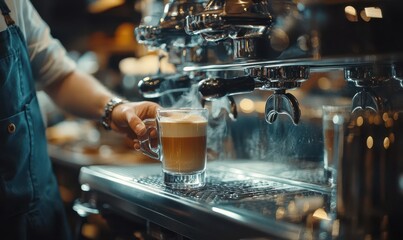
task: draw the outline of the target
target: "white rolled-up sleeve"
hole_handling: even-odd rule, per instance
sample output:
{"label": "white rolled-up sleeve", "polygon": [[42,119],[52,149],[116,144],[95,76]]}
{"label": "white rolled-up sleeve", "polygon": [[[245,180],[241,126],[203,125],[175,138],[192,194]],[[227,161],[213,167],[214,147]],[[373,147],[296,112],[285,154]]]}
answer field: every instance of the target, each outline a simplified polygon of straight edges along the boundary
{"label": "white rolled-up sleeve", "polygon": [[74,61],[68,57],[66,50],[59,41],[51,36],[50,29],[48,25],[42,19],[34,8],[29,0],[21,0],[20,11],[16,13],[20,18],[19,25],[26,39],[28,49],[29,53],[33,75],[37,84],[38,89],[41,89],[45,86],[54,82],[62,79],[76,69],[76,65]]}

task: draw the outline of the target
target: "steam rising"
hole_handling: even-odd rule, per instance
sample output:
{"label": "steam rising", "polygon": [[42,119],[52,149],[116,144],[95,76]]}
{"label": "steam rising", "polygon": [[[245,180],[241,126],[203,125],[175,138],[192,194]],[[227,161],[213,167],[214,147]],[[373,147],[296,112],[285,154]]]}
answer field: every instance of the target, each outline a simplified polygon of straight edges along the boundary
{"label": "steam rising", "polygon": [[[221,159],[225,158],[234,157],[228,155],[232,150],[224,149],[228,142],[230,138],[230,131],[228,125],[229,118],[228,114],[230,110],[228,99],[224,97],[224,98],[217,99],[211,102],[207,102],[205,107],[209,109],[209,114],[207,138],[207,147],[210,153],[211,153],[215,156],[212,157]],[[201,108],[202,106],[201,101],[202,97],[198,91],[197,83],[191,86],[190,90],[182,95],[179,100],[174,103],[171,107],[178,108],[182,107]],[[231,143],[228,144],[232,145]]]}
{"label": "steam rising", "polygon": [[183,107],[200,108],[202,107],[201,102],[201,97],[199,91],[198,93],[198,88],[197,84],[193,84],[195,85],[192,85],[189,91],[183,94],[179,100],[175,103],[172,106],[172,107],[177,108]]}
{"label": "steam rising", "polygon": [[[322,151],[321,137],[322,137],[317,125],[302,121],[296,127],[287,116],[280,115],[273,124],[269,124],[265,121],[263,116],[258,114],[248,114],[240,117],[234,122],[229,118],[230,108],[229,100],[225,97],[209,102],[206,102],[205,107],[209,109],[209,113],[207,138],[207,147],[209,151],[209,159],[251,159],[285,163],[299,159],[310,159],[317,158]],[[196,83],[191,88],[178,99],[172,106],[176,108],[185,107],[199,108],[202,107],[200,94]]]}

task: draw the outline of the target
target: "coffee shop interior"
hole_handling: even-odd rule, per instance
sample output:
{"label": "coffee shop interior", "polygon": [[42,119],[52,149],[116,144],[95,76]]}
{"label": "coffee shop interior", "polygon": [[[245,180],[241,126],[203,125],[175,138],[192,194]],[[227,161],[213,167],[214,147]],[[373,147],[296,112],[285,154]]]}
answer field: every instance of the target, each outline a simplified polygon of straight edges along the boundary
{"label": "coffee shop interior", "polygon": [[59,110],[42,91],[38,93],[46,121],[49,151],[73,233],[79,239],[402,239],[403,193],[403,43],[403,33],[397,28],[403,20],[403,2],[398,0],[94,0],[30,0],[80,69],[93,75],[120,96],[133,101],[151,100],[166,108],[192,108],[203,107],[208,109],[206,186],[196,189],[171,189],[163,184],[160,162],[132,148],[132,140],[111,131],[104,130],[99,122],[84,120]]}

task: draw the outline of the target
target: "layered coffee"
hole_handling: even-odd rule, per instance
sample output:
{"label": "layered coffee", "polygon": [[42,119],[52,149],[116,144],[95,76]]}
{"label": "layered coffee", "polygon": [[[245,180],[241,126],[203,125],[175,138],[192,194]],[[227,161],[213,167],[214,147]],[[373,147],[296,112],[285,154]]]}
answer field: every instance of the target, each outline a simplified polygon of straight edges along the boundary
{"label": "layered coffee", "polygon": [[159,127],[163,164],[164,171],[176,173],[188,173],[201,171],[205,169],[206,161],[206,143],[207,121],[203,116],[191,114],[176,113],[169,116],[160,117],[159,122]]}

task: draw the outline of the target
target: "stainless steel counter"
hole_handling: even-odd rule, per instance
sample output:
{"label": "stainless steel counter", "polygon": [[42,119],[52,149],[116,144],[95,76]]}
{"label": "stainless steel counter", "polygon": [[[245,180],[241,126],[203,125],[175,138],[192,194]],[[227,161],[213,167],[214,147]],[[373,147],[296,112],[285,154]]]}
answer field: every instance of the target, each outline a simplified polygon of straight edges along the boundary
{"label": "stainless steel counter", "polygon": [[243,161],[214,161],[208,163],[208,184],[202,189],[198,190],[174,191],[166,188],[162,185],[161,168],[159,164],[116,166],[90,166],[81,168],[79,180],[86,197],[82,199],[86,205],[97,209],[101,212],[111,212],[132,219],[143,219],[149,223],[156,224],[177,234],[192,239],[321,239],[331,237],[336,222],[330,212],[331,194],[327,186],[323,184],[321,168],[313,164],[305,166],[304,170],[300,170],[297,165],[286,165],[278,163]]}

